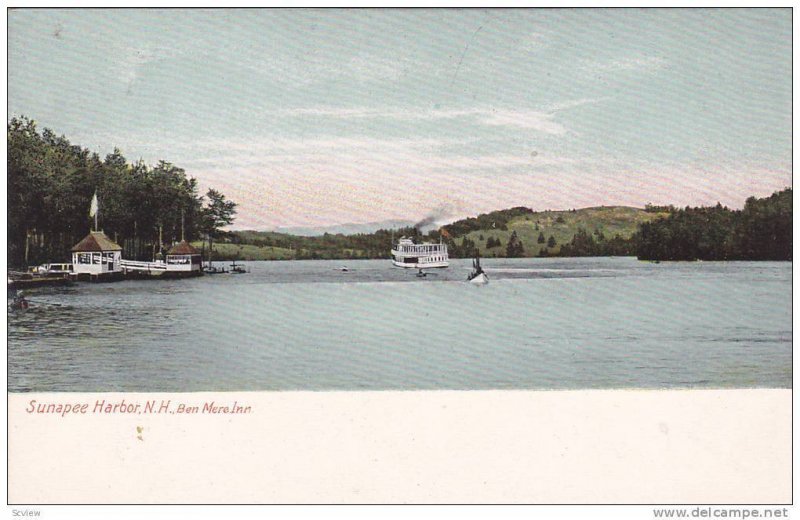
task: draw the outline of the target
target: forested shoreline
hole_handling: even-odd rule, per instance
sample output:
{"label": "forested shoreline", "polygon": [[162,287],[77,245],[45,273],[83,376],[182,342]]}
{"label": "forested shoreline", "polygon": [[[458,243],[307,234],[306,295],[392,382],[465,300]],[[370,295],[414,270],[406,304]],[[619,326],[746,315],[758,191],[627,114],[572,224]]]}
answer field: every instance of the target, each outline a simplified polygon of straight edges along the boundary
{"label": "forested shoreline", "polygon": [[[642,260],[664,261],[673,260],[767,260],[792,261],[792,188],[787,188],[764,198],[748,197],[743,210],[733,210],[719,204],[712,207],[647,206],[643,211],[654,215],[653,220],[637,223],[635,232],[626,237],[616,233],[607,237],[603,227],[609,222],[598,221],[593,227],[577,226],[569,241],[558,245],[552,234],[547,238],[540,215],[529,208],[519,207],[497,211],[457,221],[425,234],[412,227],[393,230],[382,229],[373,233],[350,235],[334,234],[306,237],[270,232],[243,231],[230,233],[225,240],[236,246],[249,245],[286,251],[284,258],[305,259],[335,259],[386,258],[392,241],[392,237],[406,236],[419,240],[447,243],[451,258],[469,258],[478,255],[492,257],[533,257],[635,256]],[[535,228],[540,246],[538,254],[532,252],[532,244],[522,241],[516,232],[526,226]],[[556,226],[564,217],[584,210],[550,212]],[[227,258],[242,258],[235,248],[222,254]],[[511,236],[504,242],[490,234],[504,231]]]}
{"label": "forested shoreline", "polygon": [[648,206],[644,208],[606,207],[537,212],[521,206],[460,220],[425,233],[414,227],[349,235],[327,233],[311,237],[261,231],[222,231],[233,222],[237,205],[213,188],[200,197],[196,180],[175,164],[162,160],[152,167],[141,161],[131,163],[116,149],[103,158],[45,128],[40,134],[34,121],[23,117],[8,122],[8,265],[22,267],[47,262],[69,261],[69,249],[92,229],[88,208],[95,191],[100,201],[99,228],[123,247],[123,257],[148,261],[182,237],[202,247],[211,239],[216,243],[214,259],[352,259],[387,258],[393,239],[401,236],[446,243],[452,258],[558,256],[636,256],[643,260],[792,260],[792,188],[788,188],[764,198],[749,197],[741,211],[720,206],[677,209],[673,206]]}
{"label": "forested shoreline", "polygon": [[777,260],[792,261],[792,188],[787,188],[764,198],[748,197],[742,210],[732,210],[719,204],[713,207],[701,207],[670,210],[668,217],[642,224],[634,238],[638,258],[644,260]]}
{"label": "forested shoreline", "polygon": [[98,225],[107,235],[122,246],[124,258],[149,260],[183,236],[189,241],[219,236],[221,227],[232,223],[236,205],[219,192],[211,189],[203,196],[199,196],[197,181],[176,165],[162,160],[152,167],[141,161],[130,163],[117,148],[102,159],[99,155],[71,142],[64,136],[58,136],[50,129],[38,130],[35,121],[22,117],[11,119],[7,126],[8,265],[22,267],[45,262],[69,261],[69,249],[90,231],[92,224],[89,214],[90,202],[95,192],[100,202]]}

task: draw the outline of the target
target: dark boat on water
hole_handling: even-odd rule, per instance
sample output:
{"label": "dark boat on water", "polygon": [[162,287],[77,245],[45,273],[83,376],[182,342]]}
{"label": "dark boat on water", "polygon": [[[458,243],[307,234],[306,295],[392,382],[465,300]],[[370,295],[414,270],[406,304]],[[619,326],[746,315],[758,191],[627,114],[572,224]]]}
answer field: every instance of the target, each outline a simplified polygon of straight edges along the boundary
{"label": "dark boat on water", "polygon": [[229,265],[231,266],[231,270],[230,272],[234,274],[243,274],[249,272],[245,269],[245,265],[237,264],[235,260],[233,260],[233,262]]}
{"label": "dark boat on water", "polygon": [[203,268],[203,272],[210,275],[217,274],[227,274],[229,271],[224,268],[224,266],[220,267],[215,266],[210,262],[205,266]]}
{"label": "dark boat on water", "polygon": [[27,300],[26,300],[22,291],[14,291],[12,302],[8,306],[9,310],[24,310],[29,308],[29,304]]}
{"label": "dark boat on water", "polygon": [[480,260],[477,255],[473,261],[473,270],[468,276],[467,281],[473,284],[483,285],[488,283],[489,281],[488,277],[482,268],[480,264]]}
{"label": "dark boat on water", "polygon": [[213,265],[212,254],[213,256],[213,250],[210,243],[208,255],[208,263],[202,266],[202,273],[211,275],[218,274],[227,274],[228,272],[224,266],[216,267],[218,266]]}

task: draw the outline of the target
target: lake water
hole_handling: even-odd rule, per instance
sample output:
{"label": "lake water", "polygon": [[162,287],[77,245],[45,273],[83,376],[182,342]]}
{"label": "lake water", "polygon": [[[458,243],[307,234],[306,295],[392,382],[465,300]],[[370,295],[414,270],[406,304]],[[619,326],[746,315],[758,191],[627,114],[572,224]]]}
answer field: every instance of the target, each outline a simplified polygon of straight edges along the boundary
{"label": "lake water", "polygon": [[[10,391],[167,391],[661,388],[703,387],[792,387],[791,263],[749,262],[644,263],[631,258],[564,259],[487,259],[482,262],[492,282],[484,287],[465,283],[471,260],[453,260],[450,267],[424,278],[391,266],[389,260],[249,262],[250,274],[208,276],[187,280],[135,281],[28,290],[30,310],[8,312],[8,385]],[[335,270],[347,264],[349,273]]]}

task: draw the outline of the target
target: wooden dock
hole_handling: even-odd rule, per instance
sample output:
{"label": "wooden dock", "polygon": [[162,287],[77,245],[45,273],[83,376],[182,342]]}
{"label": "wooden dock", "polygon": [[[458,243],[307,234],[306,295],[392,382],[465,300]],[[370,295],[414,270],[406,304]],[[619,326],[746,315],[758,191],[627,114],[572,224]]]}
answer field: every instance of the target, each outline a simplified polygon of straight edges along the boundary
{"label": "wooden dock", "polygon": [[68,285],[72,283],[71,279],[65,276],[33,276],[29,275],[16,278],[9,277],[8,282],[8,289],[21,289],[45,286],[59,286]]}

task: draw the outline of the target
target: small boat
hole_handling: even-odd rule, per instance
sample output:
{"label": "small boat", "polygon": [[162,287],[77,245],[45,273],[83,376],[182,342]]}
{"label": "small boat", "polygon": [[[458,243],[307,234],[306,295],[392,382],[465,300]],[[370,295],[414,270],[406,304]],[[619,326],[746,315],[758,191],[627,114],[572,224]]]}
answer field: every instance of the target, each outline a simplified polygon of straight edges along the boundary
{"label": "small boat", "polygon": [[[209,247],[207,264],[204,266],[202,268],[203,273],[212,275],[217,274],[226,274],[229,272],[223,267],[217,267],[213,265],[213,243],[211,235],[208,236]],[[201,257],[202,259],[202,252]]]}
{"label": "small boat", "polygon": [[237,265],[235,260],[230,264],[231,266],[231,270],[230,272],[234,274],[242,274],[247,273],[247,271],[243,265],[239,264]]}
{"label": "small boat", "polygon": [[227,274],[228,272],[224,267],[220,267],[214,266],[209,264],[209,265],[204,266],[203,271],[206,274]]}
{"label": "small boat", "polygon": [[347,272],[349,271],[348,267],[344,266],[342,266],[335,269],[337,271],[343,272]]}
{"label": "small boat", "polygon": [[27,300],[26,300],[22,291],[15,292],[12,302],[8,306],[10,310],[24,310],[29,308],[29,304]]}
{"label": "small boat", "polygon": [[467,281],[472,284],[481,285],[487,284],[490,280],[480,265],[479,257],[475,256],[477,257],[473,261],[473,270],[468,276]]}

